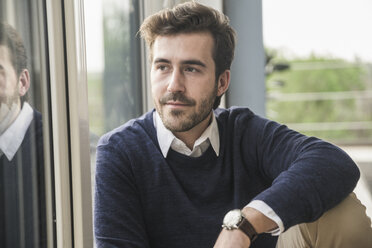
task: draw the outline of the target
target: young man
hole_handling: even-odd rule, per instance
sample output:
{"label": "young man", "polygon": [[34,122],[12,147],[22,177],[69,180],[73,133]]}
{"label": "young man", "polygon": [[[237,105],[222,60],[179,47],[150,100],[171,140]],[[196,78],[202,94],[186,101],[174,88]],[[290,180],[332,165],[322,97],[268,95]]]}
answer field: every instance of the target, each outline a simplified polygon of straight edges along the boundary
{"label": "young man", "polygon": [[14,28],[7,24],[0,22],[0,247],[46,247],[45,200],[42,125],[41,114],[33,109],[24,99],[30,85],[30,77],[27,68],[27,55],[21,38]]}
{"label": "young man", "polygon": [[[312,236],[318,232],[317,227],[301,226],[296,224],[314,221],[337,205],[355,206],[364,221],[361,226],[362,236],[354,236],[353,232],[345,236],[363,247],[367,244],[365,235],[371,234],[370,224],[357,200],[343,201],[353,190],[359,177],[359,171],[351,159],[340,149],[319,139],[307,137],[279,124],[260,117],[245,108],[217,109],[221,97],[228,88],[230,80],[230,67],[233,57],[235,42],[235,34],[226,17],[222,13],[191,1],[160,12],[146,19],[140,30],[151,51],[151,77],[152,93],[156,109],[137,119],[133,120],[103,136],[98,144],[97,157],[95,202],[95,235],[97,247],[213,247],[275,247],[280,233],[279,246],[284,247],[314,247],[320,241]],[[341,239],[323,247],[346,247],[350,244]],[[291,226],[297,227],[294,237],[283,234]],[[339,226],[346,220],[340,220]],[[310,235],[301,235],[307,231]]]}

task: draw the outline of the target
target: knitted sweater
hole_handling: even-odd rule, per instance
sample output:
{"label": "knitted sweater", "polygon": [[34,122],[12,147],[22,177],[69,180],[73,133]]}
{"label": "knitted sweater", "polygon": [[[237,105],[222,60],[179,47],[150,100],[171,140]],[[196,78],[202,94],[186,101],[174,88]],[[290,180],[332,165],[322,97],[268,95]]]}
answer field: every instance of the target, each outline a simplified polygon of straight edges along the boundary
{"label": "knitted sweater", "polygon": [[42,248],[47,247],[46,240],[46,213],[44,171],[44,162],[42,124],[42,115],[34,109],[33,119],[27,131],[20,147],[12,160],[10,162],[4,154],[0,159],[0,246],[5,248],[9,247],[14,248],[22,247],[29,248]]}
{"label": "knitted sweater", "polygon": [[[305,136],[275,122],[259,117],[246,108],[232,108],[215,110],[220,136],[220,153],[218,158],[211,148],[198,158],[189,157],[170,150],[166,159],[161,153],[152,119],[153,111],[131,121],[100,138],[97,149],[95,207],[95,234],[97,247],[149,247],[153,248],[168,247],[212,247],[219,234],[223,217],[229,210],[243,207],[253,199],[261,200],[268,204],[282,220],[286,229],[296,224],[315,220],[346,197],[354,188],[359,177],[359,171],[352,160],[340,149],[319,139]],[[261,234],[251,247],[275,247],[276,237],[266,234]]]}

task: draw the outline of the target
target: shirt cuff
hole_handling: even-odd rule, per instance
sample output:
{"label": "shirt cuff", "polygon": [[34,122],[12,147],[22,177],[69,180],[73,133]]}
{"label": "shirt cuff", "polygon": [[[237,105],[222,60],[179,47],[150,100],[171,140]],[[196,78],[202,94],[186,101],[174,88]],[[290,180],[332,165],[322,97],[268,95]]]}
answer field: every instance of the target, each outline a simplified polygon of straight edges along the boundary
{"label": "shirt cuff", "polygon": [[273,209],[264,202],[260,200],[253,200],[253,201],[249,203],[246,207],[250,207],[255,209],[257,210],[267,217],[275,222],[278,226],[279,227],[275,229],[267,232],[265,233],[269,233],[273,236],[277,236],[281,234],[284,230],[284,226],[282,221],[278,215],[273,211]]}

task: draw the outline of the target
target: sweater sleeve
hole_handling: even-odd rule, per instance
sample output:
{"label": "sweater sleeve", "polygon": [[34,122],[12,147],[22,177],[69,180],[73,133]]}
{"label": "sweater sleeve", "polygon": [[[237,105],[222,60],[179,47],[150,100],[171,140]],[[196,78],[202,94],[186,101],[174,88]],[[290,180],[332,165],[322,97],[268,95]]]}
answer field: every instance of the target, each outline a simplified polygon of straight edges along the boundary
{"label": "sweater sleeve", "polygon": [[[255,200],[262,200],[271,207],[283,222],[285,229],[300,223],[315,221],[326,211],[330,209],[342,201],[354,188],[359,178],[360,174],[358,168],[348,155],[336,146],[316,138],[312,137],[308,137],[275,122],[255,117],[259,119],[255,124],[255,134],[248,135],[248,139],[256,140],[256,152],[258,160],[258,168],[262,174],[272,182],[270,187],[255,197]],[[255,139],[251,135],[256,135]]]}
{"label": "sweater sleeve", "polygon": [[131,163],[125,154],[125,150],[120,149],[121,146],[108,137],[103,136],[100,141],[97,147],[96,172],[95,177],[94,221],[95,242],[97,248],[110,247],[115,247],[144,248],[149,247],[147,235],[144,222],[144,218],[141,213],[141,204],[133,173],[131,170]]}

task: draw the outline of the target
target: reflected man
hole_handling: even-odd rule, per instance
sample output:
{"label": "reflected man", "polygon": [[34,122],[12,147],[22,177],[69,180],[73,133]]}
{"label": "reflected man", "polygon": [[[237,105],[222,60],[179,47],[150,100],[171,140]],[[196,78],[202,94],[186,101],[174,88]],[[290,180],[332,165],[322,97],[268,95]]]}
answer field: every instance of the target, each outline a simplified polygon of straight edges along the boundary
{"label": "reflected man", "polygon": [[30,86],[30,74],[27,68],[27,57],[23,41],[15,29],[6,23],[0,23],[0,247],[10,248],[25,247],[46,247],[45,240],[45,209],[44,176],[42,125],[41,114],[32,108],[26,100],[27,93]]}

